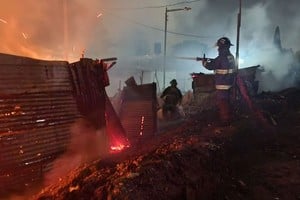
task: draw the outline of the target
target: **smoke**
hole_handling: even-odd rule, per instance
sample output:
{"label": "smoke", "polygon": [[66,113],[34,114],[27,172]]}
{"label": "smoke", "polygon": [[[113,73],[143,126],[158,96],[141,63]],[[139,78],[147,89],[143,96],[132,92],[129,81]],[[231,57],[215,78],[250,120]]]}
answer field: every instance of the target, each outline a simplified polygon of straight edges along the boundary
{"label": "smoke", "polygon": [[71,137],[70,142],[65,153],[55,160],[50,171],[45,173],[43,183],[39,185],[29,187],[28,189],[20,194],[14,194],[10,196],[5,197],[5,200],[30,200],[35,195],[39,193],[41,189],[51,185],[59,182],[74,170],[83,165],[91,163],[91,162],[102,158],[108,155],[109,151],[109,143],[106,131],[104,130],[96,130],[91,123],[84,119],[79,119],[70,127]]}
{"label": "smoke", "polygon": [[[300,4],[300,2],[295,0],[291,1],[287,4],[276,0],[270,1],[257,1],[247,2],[243,0],[242,9],[242,23],[241,28],[239,56],[240,60],[240,68],[249,67],[255,65],[259,65],[263,66],[264,72],[259,75],[260,87],[260,91],[275,91],[290,87],[295,86],[296,80],[294,80],[293,73],[295,63],[293,53],[293,51],[299,51],[300,42],[299,37],[299,30],[300,26],[297,21],[300,19],[300,14],[297,10]],[[207,57],[215,57],[217,52],[216,49],[211,48],[218,37],[226,36],[230,38],[232,42],[235,46],[231,47],[231,51],[235,56],[236,50],[236,35],[238,6],[238,2],[228,1],[225,3],[219,0],[214,1],[206,1],[205,8],[200,10],[197,15],[193,15],[194,19],[194,26],[186,25],[181,27],[190,32],[197,30],[204,38],[184,41],[179,45],[174,46],[174,54],[178,55],[178,52],[185,56],[184,52],[192,56],[196,54],[191,47],[191,43],[198,46],[198,56],[202,56],[204,50]],[[207,73],[207,71],[201,67],[201,63],[197,63],[193,61],[180,61],[178,68],[183,65],[188,66],[195,72],[202,72]],[[279,25],[281,32],[281,39],[283,48],[281,51],[274,46],[273,42],[274,30]],[[183,25],[185,19],[180,18],[176,20]],[[202,45],[207,45],[206,48]],[[208,37],[210,35],[213,37]]]}
{"label": "smoke", "polygon": [[67,150],[60,158],[56,159],[51,170],[45,175],[44,182],[44,186],[50,185],[59,181],[64,177],[70,172],[75,169],[84,164],[88,164],[93,161],[97,160],[108,154],[109,147],[108,142],[107,133],[103,130],[96,130],[91,123],[83,119],[80,119],[76,122],[75,122],[71,128],[71,139],[70,144]]}
{"label": "smoke", "polygon": [[[76,61],[84,54],[85,57],[93,58],[118,57],[118,63],[109,72],[111,84],[108,88],[108,93],[112,94],[118,89],[120,80],[123,84],[127,78],[133,75],[138,80],[142,70],[154,71],[155,70],[162,71],[163,64],[164,24],[165,4],[171,9],[176,8],[191,7],[191,11],[168,12],[167,54],[168,58],[168,65],[166,69],[173,72],[167,78],[177,78],[179,87],[184,88],[183,85],[190,85],[186,88],[191,90],[189,73],[196,72],[206,72],[199,62],[189,61],[182,62],[171,57],[175,54],[184,53],[190,56],[201,56],[204,51],[209,58],[217,55],[217,50],[213,46],[216,40],[222,36],[228,36],[236,46],[236,27],[239,1],[234,0],[222,1],[224,0],[179,1],[167,0],[163,1],[159,0],[148,1],[144,0],[116,1],[92,0],[88,1],[80,0],[52,0],[50,5],[47,0],[29,0],[25,1],[11,0],[0,7],[0,36],[2,40],[0,52],[45,59],[67,60],[71,62]],[[299,35],[300,27],[299,23],[300,15],[298,9],[300,2],[296,0],[286,2],[278,0],[254,0],[252,1],[242,1],[242,20],[240,46],[240,58],[244,60],[243,67],[260,64],[275,71],[282,68],[273,66],[273,61],[267,62],[276,58],[267,51],[272,48],[273,36],[276,26],[280,26],[281,32],[282,47],[299,51],[300,42]],[[158,54],[154,53],[154,43],[159,43],[162,51]],[[151,57],[152,61],[145,61],[147,55]],[[232,46],[232,53],[235,54],[235,46]],[[176,77],[171,77],[175,70]],[[153,78],[145,81],[152,82]],[[161,77],[158,77],[162,86]],[[184,65],[185,71],[181,71]]]}
{"label": "smoke", "polygon": [[[274,34],[276,26],[282,23],[284,24],[280,18],[272,12],[279,12],[280,9],[272,2],[265,3],[257,3],[245,10],[243,18],[245,22],[242,28],[242,35],[240,57],[242,59],[241,68],[260,64],[263,68],[263,72],[259,75],[258,79],[260,82],[260,91],[278,91],[286,88],[295,86],[296,82],[291,75],[296,71],[292,71],[295,64],[295,59],[293,53],[292,48],[286,49],[287,48],[284,44],[283,49],[279,49],[277,44],[274,44]],[[289,43],[291,38],[281,37],[281,40],[283,44]],[[300,47],[293,45],[300,41],[295,38],[294,37],[294,43],[289,44],[296,50]],[[287,31],[280,35],[285,35],[292,32],[291,30],[281,29],[282,30]],[[290,29],[300,28],[294,24],[290,24]],[[271,18],[277,19],[275,23]],[[249,23],[254,21],[258,22],[260,23]],[[285,28],[285,25],[281,26]]]}

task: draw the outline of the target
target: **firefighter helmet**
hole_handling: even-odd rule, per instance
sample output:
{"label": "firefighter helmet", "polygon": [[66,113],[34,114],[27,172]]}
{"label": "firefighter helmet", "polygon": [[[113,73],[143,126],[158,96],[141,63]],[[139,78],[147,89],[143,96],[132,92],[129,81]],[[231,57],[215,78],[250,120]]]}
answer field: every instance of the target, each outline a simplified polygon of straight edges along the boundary
{"label": "firefighter helmet", "polygon": [[170,84],[173,85],[177,85],[177,83],[176,79],[174,79],[170,81]]}
{"label": "firefighter helmet", "polygon": [[223,37],[219,39],[218,38],[216,45],[216,46],[220,47],[224,47],[229,48],[231,46],[233,46],[233,43],[232,45],[230,41],[227,37]]}

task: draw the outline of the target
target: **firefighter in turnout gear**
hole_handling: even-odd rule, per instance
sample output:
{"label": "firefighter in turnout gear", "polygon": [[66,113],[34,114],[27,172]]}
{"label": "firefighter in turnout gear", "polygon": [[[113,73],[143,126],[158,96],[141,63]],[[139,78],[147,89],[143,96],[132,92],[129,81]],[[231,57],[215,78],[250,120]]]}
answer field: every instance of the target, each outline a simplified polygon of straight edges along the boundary
{"label": "firefighter in turnout gear", "polygon": [[163,111],[163,115],[165,116],[167,112],[169,112],[173,114],[173,115],[178,112],[178,108],[177,106],[181,104],[182,98],[183,97],[181,92],[180,89],[177,88],[177,83],[176,79],[174,79],[170,81],[170,86],[167,87],[163,92],[160,97],[160,98],[164,100]]}
{"label": "firefighter in turnout gear", "polygon": [[234,70],[236,66],[235,59],[229,50],[230,46],[233,46],[230,41],[227,37],[223,37],[218,39],[216,45],[218,48],[218,56],[214,59],[209,60],[205,59],[202,60],[202,64],[206,69],[210,70],[214,70],[215,76],[216,100],[217,105],[219,110],[220,121],[222,126],[226,126],[229,125],[232,117],[232,110],[230,104],[231,89],[234,83]]}

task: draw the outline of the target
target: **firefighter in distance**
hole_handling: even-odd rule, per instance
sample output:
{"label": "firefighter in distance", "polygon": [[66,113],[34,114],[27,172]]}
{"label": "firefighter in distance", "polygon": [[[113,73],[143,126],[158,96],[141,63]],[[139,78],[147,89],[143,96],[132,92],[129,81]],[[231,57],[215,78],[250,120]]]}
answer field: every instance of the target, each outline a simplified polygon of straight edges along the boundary
{"label": "firefighter in distance", "polygon": [[170,81],[170,86],[167,87],[163,92],[160,97],[160,98],[164,100],[164,102],[162,110],[164,118],[173,119],[177,117],[179,117],[178,105],[180,105],[181,104],[183,95],[182,94],[179,88],[177,88],[177,83],[176,79],[174,79]]}

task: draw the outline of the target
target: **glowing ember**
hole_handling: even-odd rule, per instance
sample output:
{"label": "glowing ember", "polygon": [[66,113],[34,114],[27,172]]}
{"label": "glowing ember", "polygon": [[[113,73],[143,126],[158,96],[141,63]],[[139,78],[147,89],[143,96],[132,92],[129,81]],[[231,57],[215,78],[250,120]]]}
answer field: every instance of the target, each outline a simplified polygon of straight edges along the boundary
{"label": "glowing ember", "polygon": [[119,152],[125,149],[126,148],[130,147],[130,145],[118,144],[120,145],[112,146],[110,147],[111,153],[115,152]]}
{"label": "glowing ember", "polygon": [[125,148],[129,148],[130,146],[128,141],[120,142],[122,141],[114,141],[113,140],[114,144],[111,144],[110,148],[110,152],[113,153],[119,152],[125,149]]}
{"label": "glowing ember", "polygon": [[7,21],[4,20],[0,18],[0,22],[7,24]]}
{"label": "glowing ember", "polygon": [[130,144],[127,138],[122,135],[118,130],[113,130],[112,131],[113,127],[109,127],[109,129],[107,129],[108,137],[109,135],[110,145],[110,151],[111,153],[115,152],[119,152],[125,149],[126,148],[130,147]]}
{"label": "glowing ember", "polygon": [[106,128],[107,132],[110,142],[110,148],[111,152],[119,152],[130,146],[129,144],[130,144],[127,138],[126,139],[126,134],[124,129],[107,95],[106,93],[106,100],[107,98],[106,105],[106,110],[105,114],[106,122]]}
{"label": "glowing ember", "polygon": [[29,37],[24,33],[22,31],[22,37],[23,35],[24,39],[27,39]]}
{"label": "glowing ember", "polygon": [[143,134],[144,126],[144,116],[141,116],[141,121],[140,132],[140,136],[144,135]]}
{"label": "glowing ember", "polygon": [[98,19],[100,17],[104,14],[101,13],[100,12],[97,16]]}

